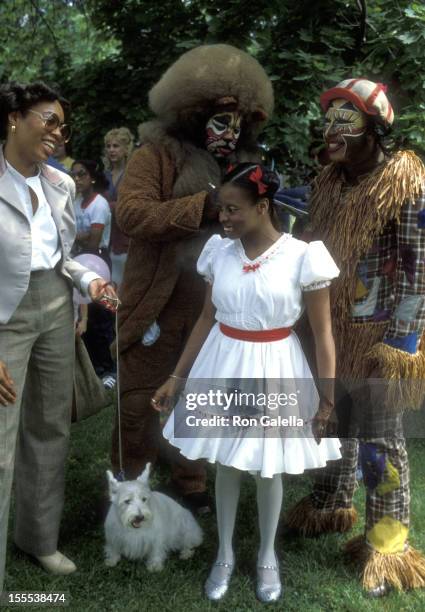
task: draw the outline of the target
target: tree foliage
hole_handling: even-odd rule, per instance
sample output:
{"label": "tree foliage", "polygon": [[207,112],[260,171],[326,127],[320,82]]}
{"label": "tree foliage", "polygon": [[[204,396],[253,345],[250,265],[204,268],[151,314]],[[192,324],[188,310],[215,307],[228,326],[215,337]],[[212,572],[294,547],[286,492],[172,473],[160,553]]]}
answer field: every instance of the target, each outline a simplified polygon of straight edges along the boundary
{"label": "tree foliage", "polygon": [[[352,76],[364,76],[387,84],[398,118],[396,135],[399,142],[425,153],[425,3],[402,0],[368,0],[367,5],[367,22],[363,23],[360,0],[300,0],[296,3],[289,0],[193,0],[79,0],[12,0],[0,5],[0,22],[6,43],[0,54],[2,69],[0,79],[18,78],[26,80],[38,77],[57,82],[73,103],[74,151],[79,155],[99,157],[103,133],[111,127],[126,125],[133,129],[148,116],[147,92],[163,71],[185,50],[204,43],[226,42],[247,50],[258,58],[274,81],[277,111],[262,137],[273,156],[293,182],[301,180],[312,163],[308,152],[312,141],[320,142],[322,121],[318,100],[320,91],[340,80]],[[363,24],[366,39],[362,41]]]}
{"label": "tree foliage", "polygon": [[58,79],[62,81],[62,74],[68,70],[73,70],[93,62],[101,62],[119,52],[119,42],[111,36],[106,36],[104,32],[94,28],[90,18],[84,8],[84,1],[56,0],[8,0],[0,4],[0,21],[2,36],[2,48],[0,52],[0,78],[4,81],[10,78],[25,81],[41,77],[47,80]]}

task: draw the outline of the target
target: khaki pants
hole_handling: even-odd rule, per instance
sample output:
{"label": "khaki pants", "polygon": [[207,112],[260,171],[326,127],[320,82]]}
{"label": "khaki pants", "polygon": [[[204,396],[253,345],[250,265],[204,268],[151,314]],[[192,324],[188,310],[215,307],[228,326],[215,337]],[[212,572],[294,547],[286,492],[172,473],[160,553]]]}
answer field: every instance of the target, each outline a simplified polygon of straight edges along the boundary
{"label": "khaki pants", "polygon": [[32,555],[48,555],[56,551],[64,494],[64,471],[68,448],[72,400],[74,349],[74,328],[71,289],[66,280],[52,270],[32,273],[28,290],[9,323],[0,325],[0,359],[4,361],[15,384],[17,399],[15,405],[0,406],[0,593],[3,587],[9,508],[13,473],[15,468],[16,500],[15,542],[23,550]]}

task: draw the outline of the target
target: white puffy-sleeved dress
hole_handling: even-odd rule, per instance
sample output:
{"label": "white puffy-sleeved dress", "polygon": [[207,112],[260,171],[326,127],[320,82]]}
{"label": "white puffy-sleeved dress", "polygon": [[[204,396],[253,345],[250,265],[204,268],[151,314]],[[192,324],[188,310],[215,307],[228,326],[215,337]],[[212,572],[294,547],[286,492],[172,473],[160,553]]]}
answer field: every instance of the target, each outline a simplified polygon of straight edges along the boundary
{"label": "white puffy-sleeved dress", "polygon": [[[294,238],[289,234],[283,234],[270,248],[254,260],[249,260],[239,239],[233,240],[214,235],[206,243],[197,263],[197,270],[212,286],[212,300],[216,310],[216,323],[211,330],[188,375],[188,383],[197,379],[222,380],[230,379],[285,380],[311,380],[310,388],[314,389],[303,409],[303,416],[313,417],[318,407],[319,397],[313,382],[311,372],[297,336],[293,331],[284,339],[265,342],[254,342],[235,339],[222,333],[219,323],[241,330],[256,331],[292,327],[303,313],[303,292],[328,286],[332,278],[338,277],[339,270],[322,242],[316,241],[308,244]],[[295,437],[264,434],[257,437],[243,434],[243,428],[233,437],[196,434],[186,437],[175,437],[175,420],[186,413],[175,406],[163,430],[164,437],[188,459],[202,458],[266,477],[279,473],[299,474],[308,469],[324,467],[327,461],[341,458],[339,439],[325,437],[318,446],[311,433],[311,423],[306,425],[304,435]]]}

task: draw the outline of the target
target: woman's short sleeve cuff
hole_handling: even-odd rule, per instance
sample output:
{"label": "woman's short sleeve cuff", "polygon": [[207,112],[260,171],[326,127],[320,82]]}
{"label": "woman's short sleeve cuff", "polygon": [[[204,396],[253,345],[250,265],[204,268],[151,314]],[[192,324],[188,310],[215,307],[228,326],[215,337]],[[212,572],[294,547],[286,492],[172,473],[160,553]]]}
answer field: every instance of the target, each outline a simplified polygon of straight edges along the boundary
{"label": "woman's short sleeve cuff", "polygon": [[313,241],[307,245],[302,265],[300,279],[300,284],[303,291],[311,291],[321,289],[327,287],[331,284],[331,280],[339,276],[340,271],[322,241]]}
{"label": "woman's short sleeve cuff", "polygon": [[214,280],[214,257],[216,250],[223,240],[219,234],[214,234],[206,243],[198,259],[197,264],[197,271],[208,283],[212,284]]}

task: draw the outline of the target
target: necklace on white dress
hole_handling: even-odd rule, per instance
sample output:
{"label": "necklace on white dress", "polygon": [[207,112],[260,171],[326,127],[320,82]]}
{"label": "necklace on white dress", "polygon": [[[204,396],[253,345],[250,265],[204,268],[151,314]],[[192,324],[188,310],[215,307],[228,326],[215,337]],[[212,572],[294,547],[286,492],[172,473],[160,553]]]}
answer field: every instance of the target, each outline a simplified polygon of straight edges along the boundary
{"label": "necklace on white dress", "polygon": [[257,257],[252,260],[247,260],[246,254],[243,247],[242,243],[239,238],[236,245],[239,257],[243,265],[242,269],[244,273],[251,272],[255,272],[264,264],[274,256],[280,247],[291,235],[285,233],[280,236],[266,251]]}

